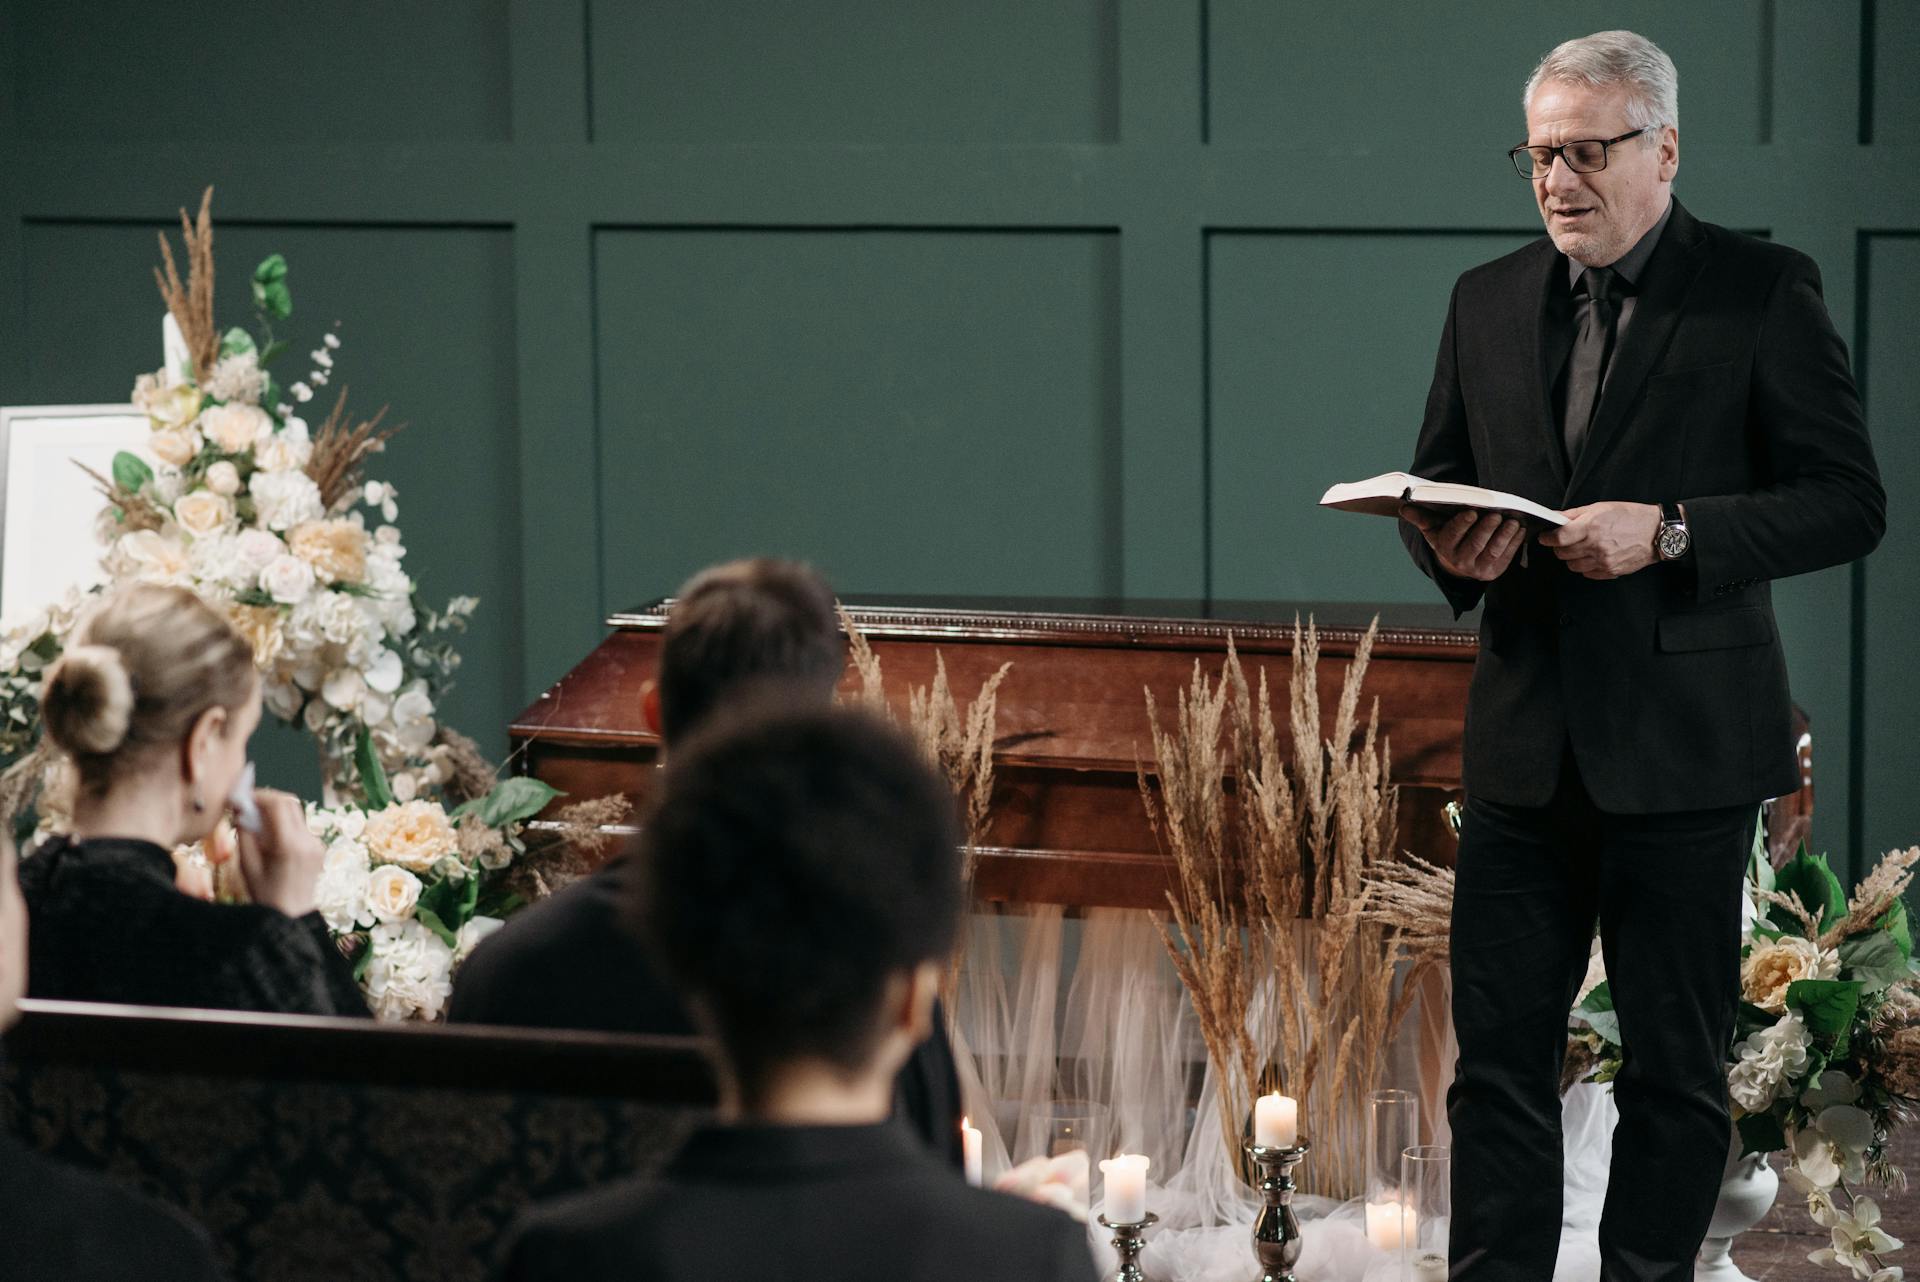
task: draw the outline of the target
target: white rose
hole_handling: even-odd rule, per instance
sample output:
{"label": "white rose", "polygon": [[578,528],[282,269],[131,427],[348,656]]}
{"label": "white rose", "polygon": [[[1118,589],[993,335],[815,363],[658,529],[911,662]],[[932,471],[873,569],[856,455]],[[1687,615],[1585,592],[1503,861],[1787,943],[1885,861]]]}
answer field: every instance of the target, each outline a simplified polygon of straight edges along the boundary
{"label": "white rose", "polygon": [[214,407],[201,415],[200,424],[203,431],[224,453],[237,454],[251,450],[273,424],[270,416],[256,405],[233,403]]}
{"label": "white rose", "polygon": [[183,528],[197,537],[209,535],[225,527],[235,517],[232,499],[211,490],[203,489],[194,491],[179,499],[174,506],[175,518]]}
{"label": "white rose", "polygon": [[421,880],[411,872],[395,865],[387,864],[375,869],[369,877],[367,895],[369,905],[379,921],[389,923],[412,918],[423,887]]}
{"label": "white rose", "polygon": [[258,467],[267,472],[291,472],[304,468],[311,457],[312,447],[309,442],[292,440],[283,432],[270,435],[255,450],[255,461]]}
{"label": "white rose", "polygon": [[242,484],[236,467],[229,461],[220,459],[208,468],[205,479],[208,488],[220,495],[231,496],[237,494]]}
{"label": "white rose", "polygon": [[277,558],[287,554],[287,547],[279,537],[265,530],[250,528],[238,534],[236,541],[237,554],[252,576],[256,576]]}
{"label": "white rose", "polygon": [[193,428],[177,428],[153,431],[147,440],[153,453],[161,462],[176,468],[184,466],[197,455],[201,447],[199,434]]}
{"label": "white rose", "polygon": [[294,605],[305,599],[313,589],[315,580],[312,568],[304,561],[290,554],[284,554],[277,557],[259,573],[259,587],[278,603]]}

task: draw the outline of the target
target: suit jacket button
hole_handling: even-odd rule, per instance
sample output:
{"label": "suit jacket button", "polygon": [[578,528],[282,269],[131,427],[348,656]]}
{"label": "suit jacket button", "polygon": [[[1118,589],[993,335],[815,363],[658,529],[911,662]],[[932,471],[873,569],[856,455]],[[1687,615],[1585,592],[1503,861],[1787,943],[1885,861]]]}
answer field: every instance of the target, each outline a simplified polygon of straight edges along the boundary
{"label": "suit jacket button", "polygon": [[1562,613],[1559,617],[1559,624],[1563,627],[1571,627],[1574,623],[1574,617],[1569,613]]}

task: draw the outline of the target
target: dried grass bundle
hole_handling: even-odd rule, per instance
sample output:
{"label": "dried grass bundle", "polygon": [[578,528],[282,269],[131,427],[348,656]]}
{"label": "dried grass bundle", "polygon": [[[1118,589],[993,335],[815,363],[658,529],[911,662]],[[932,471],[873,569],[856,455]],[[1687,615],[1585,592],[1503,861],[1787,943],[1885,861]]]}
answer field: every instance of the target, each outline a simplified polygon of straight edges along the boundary
{"label": "dried grass bundle", "polygon": [[1884,855],[1869,874],[1858,885],[1848,903],[1846,913],[1818,937],[1821,947],[1832,948],[1845,939],[1875,930],[1882,915],[1900,901],[1913,881],[1915,864],[1920,861],[1920,845],[1901,851],[1891,851]]}
{"label": "dried grass bundle", "polygon": [[95,488],[118,512],[122,529],[127,532],[162,529],[168,518],[164,509],[137,491],[128,489],[111,478],[76,460],[75,465],[93,481]]}
{"label": "dried grass bundle", "polygon": [[383,429],[380,425],[389,407],[384,406],[370,419],[351,426],[346,408],[347,388],[343,386],[332,410],[312,438],[312,449],[305,471],[319,489],[323,505],[329,510],[360,485],[366,456],[384,450],[386,442],[398,433],[405,424]]}
{"label": "dried grass bundle", "polygon": [[1398,924],[1368,916],[1369,885],[1392,864],[1399,798],[1390,780],[1390,747],[1379,737],[1377,701],[1361,726],[1360,696],[1378,627],[1369,628],[1346,671],[1330,737],[1322,739],[1317,630],[1296,623],[1287,707],[1290,754],[1283,755],[1264,670],[1254,698],[1232,642],[1217,686],[1197,667],[1170,729],[1162,731],[1154,701],[1148,693],[1159,796],[1142,767],[1139,778],[1151,825],[1177,871],[1163,938],[1195,1008],[1220,1077],[1219,1109],[1228,1136],[1239,1136],[1254,1092],[1271,1066],[1301,1103],[1303,1128],[1316,1139],[1316,1177],[1328,1195],[1352,1196],[1364,1180],[1364,1136],[1351,1105],[1379,1085],[1388,1039],[1412,1005],[1415,973],[1397,987],[1397,963],[1406,957]]}
{"label": "dried grass bundle", "polygon": [[179,328],[192,361],[194,382],[203,385],[218,357],[220,338],[214,320],[213,299],[215,278],[210,213],[212,186],[205,188],[196,220],[190,222],[184,208],[179,211],[188,265],[187,281],[182,283],[168,239],[163,232],[158,237],[164,266],[153,269],[159,292]]}
{"label": "dried grass bundle", "polygon": [[486,759],[475,740],[441,723],[436,734],[436,746],[445,752],[445,762],[449,777],[445,787],[449,797],[456,804],[485,796],[497,783],[498,771]]}

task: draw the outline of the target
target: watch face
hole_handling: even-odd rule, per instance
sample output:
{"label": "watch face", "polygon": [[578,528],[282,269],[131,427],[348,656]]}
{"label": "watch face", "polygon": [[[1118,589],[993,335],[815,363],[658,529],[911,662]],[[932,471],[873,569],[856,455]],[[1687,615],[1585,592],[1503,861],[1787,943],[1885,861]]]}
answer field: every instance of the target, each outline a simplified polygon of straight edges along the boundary
{"label": "watch face", "polygon": [[1683,556],[1689,548],[1690,538],[1688,531],[1681,525],[1664,525],[1659,532],[1657,543],[1658,552],[1663,559],[1672,560]]}

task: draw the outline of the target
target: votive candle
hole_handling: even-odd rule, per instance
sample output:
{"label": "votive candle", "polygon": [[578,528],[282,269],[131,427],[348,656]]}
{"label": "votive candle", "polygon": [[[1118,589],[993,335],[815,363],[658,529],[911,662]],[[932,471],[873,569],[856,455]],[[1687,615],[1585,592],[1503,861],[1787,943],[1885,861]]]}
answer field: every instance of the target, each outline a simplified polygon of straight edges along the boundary
{"label": "votive candle", "polygon": [[963,1165],[966,1182],[973,1187],[980,1187],[983,1182],[982,1159],[982,1132],[970,1125],[970,1118],[963,1117],[961,1125],[963,1152]]}
{"label": "votive candle", "polygon": [[1416,1215],[1412,1208],[1396,1201],[1368,1202],[1366,1206],[1366,1230],[1369,1241],[1380,1250],[1399,1251],[1405,1242],[1413,1239],[1416,1225]]}

